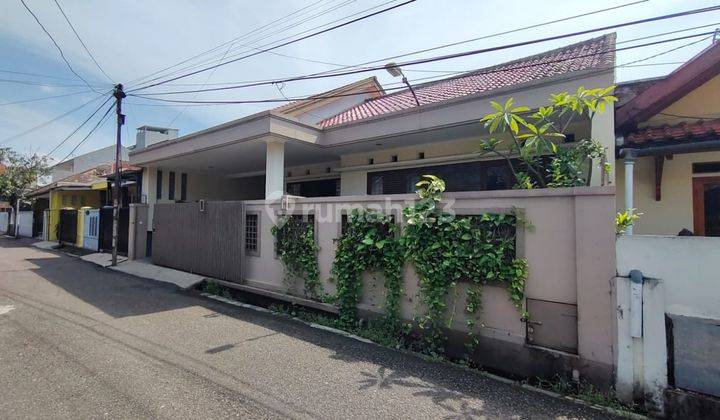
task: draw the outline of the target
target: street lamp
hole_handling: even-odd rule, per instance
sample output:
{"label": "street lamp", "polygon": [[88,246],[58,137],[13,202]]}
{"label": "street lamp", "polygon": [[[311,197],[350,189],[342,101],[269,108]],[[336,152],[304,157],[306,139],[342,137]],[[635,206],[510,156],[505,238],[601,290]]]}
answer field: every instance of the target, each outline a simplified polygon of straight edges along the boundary
{"label": "street lamp", "polygon": [[389,72],[388,73],[394,77],[398,77],[402,76],[402,82],[407,85],[415,100],[417,106],[421,106],[414,90],[403,73],[400,67],[394,62],[390,62],[385,65],[385,69]]}

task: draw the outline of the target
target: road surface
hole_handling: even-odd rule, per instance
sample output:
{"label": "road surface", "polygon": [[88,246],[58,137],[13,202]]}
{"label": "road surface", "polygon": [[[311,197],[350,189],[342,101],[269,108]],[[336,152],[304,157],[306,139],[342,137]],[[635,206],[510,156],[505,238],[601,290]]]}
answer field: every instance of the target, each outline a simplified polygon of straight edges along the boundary
{"label": "road surface", "polygon": [[32,248],[29,241],[0,238],[0,418],[260,418],[369,419],[390,418],[429,419],[484,418],[606,418],[606,414],[478,375],[309,327],[286,318],[242,308],[233,307],[178,291],[166,285],[107,270],[67,255]]}

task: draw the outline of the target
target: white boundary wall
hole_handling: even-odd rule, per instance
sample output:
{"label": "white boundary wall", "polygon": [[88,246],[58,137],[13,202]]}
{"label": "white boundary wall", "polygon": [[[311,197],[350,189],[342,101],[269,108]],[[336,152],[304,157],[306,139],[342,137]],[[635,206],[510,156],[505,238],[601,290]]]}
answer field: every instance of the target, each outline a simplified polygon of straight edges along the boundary
{"label": "white boundary wall", "polygon": [[[663,393],[668,384],[665,314],[678,315],[715,320],[720,319],[720,288],[718,284],[720,269],[720,238],[633,235],[618,237],[616,245],[618,276],[616,280],[616,307],[618,338],[617,349],[617,390],[620,398],[627,400],[643,395],[655,406],[649,408],[662,412],[663,406]],[[639,270],[645,279],[642,289],[642,337],[631,337],[632,304],[629,274],[631,270]]]}
{"label": "white boundary wall", "polygon": [[0,233],[6,233],[8,228],[9,220],[9,213],[7,212],[0,212]]}

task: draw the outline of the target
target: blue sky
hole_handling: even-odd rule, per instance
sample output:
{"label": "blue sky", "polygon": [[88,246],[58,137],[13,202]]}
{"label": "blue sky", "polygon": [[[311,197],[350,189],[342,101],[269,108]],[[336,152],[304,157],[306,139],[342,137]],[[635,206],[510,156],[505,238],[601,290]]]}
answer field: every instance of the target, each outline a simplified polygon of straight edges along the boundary
{"label": "blue sky", "polygon": [[[127,0],[107,1],[58,0],[83,40],[113,82],[127,83],[211,48],[304,7],[306,17],[330,9],[334,10],[264,40],[249,37],[241,42],[258,46],[381,4],[388,0],[269,0],[265,2],[217,0],[210,2],[175,0],[131,1]],[[420,0],[387,13],[277,50],[283,54],[306,59],[348,65],[476,37],[631,2],[625,1],[541,1]],[[6,0],[0,20],[0,58],[0,86],[0,141],[51,119],[99,96],[68,70],[54,46],[18,0]],[[160,104],[129,97],[125,102],[126,123],[123,133],[123,144],[134,144],[135,128],[142,125],[174,126],[182,135],[275,106],[271,104],[250,104],[204,107]],[[713,1],[652,0],[597,15],[409,57],[413,59],[510,43],[713,5]],[[220,83],[286,77],[333,69],[332,65],[315,63],[266,53],[179,81],[174,84]],[[53,0],[25,0],[60,45],[73,66],[97,91],[108,91],[112,85],[90,59],[63,18]],[[460,71],[476,69],[536,53],[595,36],[585,36],[418,66],[406,72],[410,80],[436,75],[427,71]],[[103,100],[97,100],[66,117],[6,144],[24,152],[47,153],[95,110]],[[708,13],[618,30],[618,41],[692,27],[720,23],[720,12]],[[291,97],[321,92],[375,74],[384,86],[399,82],[383,71],[285,84],[282,94]],[[232,91],[182,96],[194,100],[244,100],[282,97],[274,85]],[[618,68],[618,82],[668,74],[677,64]],[[642,59],[697,40],[693,39],[620,52],[616,60],[620,64]],[[685,61],[710,44],[708,39],[643,62],[647,64]],[[114,128],[112,119],[77,150],[76,155],[114,143]],[[89,123],[52,156],[57,159],[67,156],[91,127]],[[54,99],[21,103],[7,103],[64,94],[70,95]],[[713,26],[664,37],[671,37],[714,30]],[[276,31],[294,22],[289,20],[269,27]],[[247,49],[236,43],[228,56]],[[213,57],[215,63],[228,47],[223,48]],[[35,73],[42,76],[23,75],[11,72]],[[191,86],[172,86],[175,90]]]}

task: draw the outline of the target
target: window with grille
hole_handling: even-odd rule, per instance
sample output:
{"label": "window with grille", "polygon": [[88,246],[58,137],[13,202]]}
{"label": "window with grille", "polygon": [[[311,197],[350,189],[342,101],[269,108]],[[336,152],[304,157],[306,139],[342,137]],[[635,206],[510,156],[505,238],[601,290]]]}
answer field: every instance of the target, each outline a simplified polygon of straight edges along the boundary
{"label": "window with grille", "polygon": [[245,248],[246,254],[251,255],[259,256],[259,240],[258,236],[259,232],[259,214],[246,214],[245,221]]}

